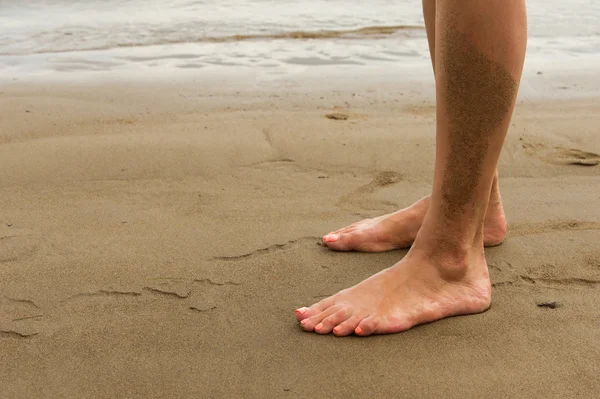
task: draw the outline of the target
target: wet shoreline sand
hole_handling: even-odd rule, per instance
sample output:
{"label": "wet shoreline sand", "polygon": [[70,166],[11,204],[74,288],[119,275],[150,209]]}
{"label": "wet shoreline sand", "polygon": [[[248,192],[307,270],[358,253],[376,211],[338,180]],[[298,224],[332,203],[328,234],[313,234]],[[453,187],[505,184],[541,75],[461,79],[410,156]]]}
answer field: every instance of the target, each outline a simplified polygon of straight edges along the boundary
{"label": "wet shoreline sand", "polygon": [[[395,81],[344,80],[333,75],[317,80],[289,78],[272,81],[229,83],[201,79],[175,82],[35,83],[22,79],[2,86],[0,97],[0,354],[4,360],[0,378],[4,397],[304,397],[317,394],[326,397],[592,397],[598,391],[597,360],[600,356],[600,194],[599,102],[597,97],[565,98],[559,82],[536,91],[534,70],[524,82],[524,99],[520,99],[500,162],[500,184],[509,223],[509,236],[503,245],[486,251],[494,288],[492,309],[482,315],[451,318],[392,336],[363,339],[324,337],[302,332],[294,320],[293,310],[355,283],[399,260],[407,251],[378,254],[333,253],[318,245],[320,235],[344,224],[406,206],[429,192],[433,170],[435,108],[431,101],[431,83]],[[326,118],[329,113],[345,114],[345,121]]]}

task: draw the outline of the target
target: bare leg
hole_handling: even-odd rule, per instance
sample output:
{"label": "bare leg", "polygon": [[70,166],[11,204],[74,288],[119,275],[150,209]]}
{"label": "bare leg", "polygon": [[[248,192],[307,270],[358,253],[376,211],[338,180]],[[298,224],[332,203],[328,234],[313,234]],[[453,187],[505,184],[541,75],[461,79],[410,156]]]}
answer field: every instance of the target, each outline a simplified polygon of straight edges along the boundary
{"label": "bare leg", "polygon": [[432,195],[427,214],[413,246],[405,258],[393,266],[352,287],[307,308],[297,309],[296,316],[305,330],[325,334],[333,331],[336,335],[358,334],[362,336],[403,331],[416,325],[455,315],[479,313],[487,310],[491,302],[491,289],[483,245],[484,221],[500,152],[505,138],[513,109],[523,65],[526,43],[526,14],[524,0],[438,0],[436,20],[436,89],[437,105],[436,162]]}
{"label": "bare leg", "polygon": [[[371,219],[365,219],[338,230],[329,233],[323,237],[323,243],[332,250],[344,251],[380,252],[410,247],[414,241],[421,226],[429,205],[430,196],[421,199],[412,205],[396,212]],[[506,220],[502,205],[498,183],[497,172],[493,183],[484,225],[484,246],[493,246],[501,244],[506,236]],[[432,64],[435,74],[435,51],[436,47],[435,30],[436,0],[422,0],[423,12]]]}

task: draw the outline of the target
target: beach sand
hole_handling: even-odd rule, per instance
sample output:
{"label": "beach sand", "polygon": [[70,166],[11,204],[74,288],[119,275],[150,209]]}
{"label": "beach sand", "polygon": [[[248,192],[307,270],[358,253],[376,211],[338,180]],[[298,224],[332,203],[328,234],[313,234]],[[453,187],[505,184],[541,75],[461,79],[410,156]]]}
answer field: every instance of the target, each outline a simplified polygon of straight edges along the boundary
{"label": "beach sand", "polygon": [[[357,220],[405,207],[429,192],[433,173],[435,109],[430,96],[406,85],[382,85],[354,80],[339,87],[285,83],[259,86],[193,82],[80,84],[10,83],[0,89],[0,384],[3,398],[48,397],[172,397],[282,398],[499,397],[547,398],[592,397],[600,391],[600,179],[599,99],[519,101],[500,163],[501,188],[509,224],[509,235],[503,245],[485,250],[494,286],[492,308],[481,315],[451,318],[391,336],[337,338],[302,332],[295,320],[293,309],[312,303],[397,262],[407,251],[376,254],[334,253],[319,244],[321,235]],[[346,121],[326,118],[329,113],[346,114]]]}

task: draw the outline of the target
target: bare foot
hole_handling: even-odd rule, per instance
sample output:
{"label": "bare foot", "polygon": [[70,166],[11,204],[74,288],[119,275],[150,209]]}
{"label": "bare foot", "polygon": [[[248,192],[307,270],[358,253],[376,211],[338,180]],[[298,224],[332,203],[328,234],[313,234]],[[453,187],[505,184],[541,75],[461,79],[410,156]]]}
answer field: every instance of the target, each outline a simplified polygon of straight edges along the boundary
{"label": "bare foot", "polygon": [[[410,247],[414,241],[429,207],[430,197],[428,196],[416,202],[412,205],[396,212],[371,219],[366,219],[352,224],[336,231],[331,232],[323,237],[323,243],[332,250],[341,251],[381,252]],[[496,178],[494,182],[484,222],[484,246],[491,246],[501,245],[506,235],[507,226]]]}
{"label": "bare foot", "polygon": [[371,219],[365,219],[338,230],[331,232],[323,237],[323,243],[332,250],[343,251],[381,252],[410,247],[414,241],[421,226],[429,205],[429,197],[425,197],[408,207],[392,213]]}
{"label": "bare foot", "polygon": [[420,324],[432,322],[450,316],[480,313],[488,309],[491,302],[491,289],[489,276],[482,246],[479,251],[464,257],[440,258],[418,249],[413,248],[405,258],[392,267],[373,276],[353,287],[342,291],[309,307],[296,310],[296,317],[304,330],[324,334],[332,332],[338,336],[345,336],[353,333],[362,336],[400,332]]}

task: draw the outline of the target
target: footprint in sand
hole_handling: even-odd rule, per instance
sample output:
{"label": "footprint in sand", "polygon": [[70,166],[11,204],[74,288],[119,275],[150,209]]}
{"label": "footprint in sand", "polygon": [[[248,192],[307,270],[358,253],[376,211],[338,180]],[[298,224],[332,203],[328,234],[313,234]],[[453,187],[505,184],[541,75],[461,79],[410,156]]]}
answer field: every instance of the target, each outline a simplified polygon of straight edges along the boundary
{"label": "footprint in sand", "polygon": [[575,149],[569,149],[567,150],[559,150],[554,152],[549,155],[549,160],[552,160],[558,163],[573,165],[590,166],[597,166],[600,162],[600,155],[590,152],[586,152]]}
{"label": "footprint in sand", "polygon": [[566,165],[593,166],[600,164],[600,155],[592,152],[587,152],[576,149],[567,149],[557,146],[549,148],[542,144],[523,143],[522,147],[527,155],[533,156],[545,162],[553,164]]}
{"label": "footprint in sand", "polygon": [[385,187],[398,183],[402,180],[402,175],[395,172],[388,171],[381,172],[374,176],[372,181],[343,196],[338,200],[337,205],[342,208],[355,211],[356,209],[371,211],[386,211],[395,210],[398,205],[392,202],[373,199],[372,194]]}

